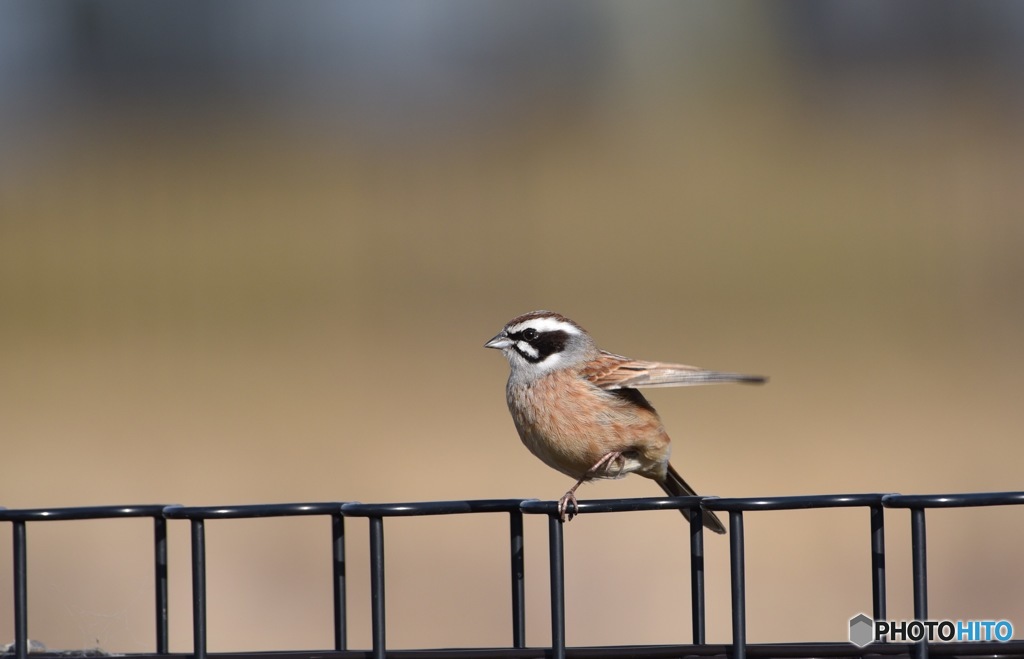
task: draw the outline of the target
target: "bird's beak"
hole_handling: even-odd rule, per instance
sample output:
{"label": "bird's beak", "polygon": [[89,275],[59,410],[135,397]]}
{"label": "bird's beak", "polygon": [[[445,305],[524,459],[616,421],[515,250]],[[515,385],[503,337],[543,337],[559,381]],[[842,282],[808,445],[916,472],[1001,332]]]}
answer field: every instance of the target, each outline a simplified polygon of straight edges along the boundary
{"label": "bird's beak", "polygon": [[507,337],[503,331],[484,344],[484,348],[503,349],[512,345],[512,341]]}

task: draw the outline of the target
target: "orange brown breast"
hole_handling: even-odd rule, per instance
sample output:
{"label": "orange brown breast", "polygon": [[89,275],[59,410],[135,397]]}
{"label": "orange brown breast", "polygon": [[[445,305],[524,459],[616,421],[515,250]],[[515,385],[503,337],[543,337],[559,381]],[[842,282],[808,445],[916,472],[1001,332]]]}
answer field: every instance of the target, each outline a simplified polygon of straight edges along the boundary
{"label": "orange brown breast", "polygon": [[572,370],[560,370],[527,384],[508,382],[507,402],[516,427],[523,442],[531,452],[549,466],[575,479],[580,479],[607,453],[617,451],[624,453],[623,460],[610,463],[607,469],[593,477],[614,478],[634,472],[657,479],[664,477],[670,451],[669,438],[655,410],[636,389],[624,389],[611,391],[600,389]]}

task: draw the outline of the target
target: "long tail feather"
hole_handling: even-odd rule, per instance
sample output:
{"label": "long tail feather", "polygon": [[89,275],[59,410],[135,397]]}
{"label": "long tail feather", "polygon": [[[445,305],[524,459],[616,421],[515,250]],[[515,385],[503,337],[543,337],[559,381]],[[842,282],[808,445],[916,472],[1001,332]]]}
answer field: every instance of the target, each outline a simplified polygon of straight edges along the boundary
{"label": "long tail feather", "polygon": [[[668,496],[697,496],[696,492],[679,474],[670,464],[667,471],[666,480],[658,482]],[[712,511],[700,510],[695,513],[703,515],[702,522],[705,527],[718,534],[726,534],[726,528],[716,514]],[[689,520],[690,516],[686,510],[680,510]]]}

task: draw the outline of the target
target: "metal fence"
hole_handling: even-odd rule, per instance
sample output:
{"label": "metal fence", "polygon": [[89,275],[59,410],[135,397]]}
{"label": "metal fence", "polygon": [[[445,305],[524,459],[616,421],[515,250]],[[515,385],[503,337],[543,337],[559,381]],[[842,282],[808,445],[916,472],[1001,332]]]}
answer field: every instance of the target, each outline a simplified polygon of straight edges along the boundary
{"label": "metal fence", "polygon": [[[215,653],[235,658],[334,659],[394,656],[427,659],[570,657],[579,659],[617,657],[658,658],[686,657],[777,658],[840,657],[1024,657],[1024,642],[874,643],[862,649],[850,643],[747,643],[746,611],[744,515],[764,511],[850,507],[866,509],[864,550],[870,554],[871,609],[875,620],[886,619],[885,508],[910,510],[914,619],[927,620],[926,510],[940,508],[965,508],[1024,504],[1024,492],[930,495],[867,494],[737,498],[695,497],[592,500],[579,502],[579,514],[702,508],[729,514],[732,644],[707,644],[705,639],[706,609],[705,605],[703,529],[697,516],[690,522],[690,574],[692,643],[687,645],[630,645],[599,647],[566,647],[563,530],[555,502],[517,499],[372,504],[335,502],[195,507],[152,505],[57,508],[49,509],[0,509],[0,521],[12,524],[13,552],[13,612],[15,637],[11,652],[15,659],[28,659],[27,525],[42,522],[120,518],[147,518],[153,523],[154,607],[156,634],[153,653],[119,656],[207,658],[206,533],[206,522],[228,519],[305,516],[328,516],[331,525],[330,552],[332,568],[334,648],[321,651]],[[508,552],[511,600],[510,645],[503,647],[387,651],[385,587],[384,518],[450,514],[507,514],[509,522]],[[551,617],[551,646],[526,647],[524,543],[523,515],[547,515]],[[167,520],[188,520],[191,530],[193,653],[172,655],[168,650]],[[348,518],[366,518],[369,524],[372,644],[370,650],[351,650],[347,645],[345,523]]]}

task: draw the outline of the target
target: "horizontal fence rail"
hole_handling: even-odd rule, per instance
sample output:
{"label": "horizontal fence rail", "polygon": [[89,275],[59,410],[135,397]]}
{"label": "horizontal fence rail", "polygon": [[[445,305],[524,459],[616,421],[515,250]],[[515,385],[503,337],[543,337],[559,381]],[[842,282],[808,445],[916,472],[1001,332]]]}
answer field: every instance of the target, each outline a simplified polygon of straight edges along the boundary
{"label": "horizontal fence rail", "polygon": [[[687,645],[623,645],[603,647],[566,647],[563,525],[555,502],[530,499],[474,500],[402,503],[329,502],[189,507],[177,505],[106,506],[39,509],[0,509],[0,521],[12,524],[13,616],[15,639],[2,653],[15,659],[28,659],[29,651],[27,526],[42,522],[128,518],[146,518],[153,528],[154,602],[156,629],[153,653],[118,656],[207,658],[206,523],[220,520],[277,517],[320,516],[330,521],[329,542],[323,542],[332,564],[334,646],[332,650],[214,653],[219,657],[273,659],[328,659],[406,657],[425,659],[503,658],[714,657],[769,659],[827,657],[890,657],[924,659],[931,657],[1024,657],[1024,642],[876,643],[860,648],[851,643],[749,643],[746,636],[746,605],[744,515],[766,511],[847,508],[866,510],[864,550],[870,554],[871,606],[874,620],[886,619],[885,509],[910,510],[914,618],[928,619],[925,513],[928,509],[1024,505],[1024,491],[933,495],[861,494],[735,498],[699,497],[638,498],[579,501],[578,515],[662,510],[713,511],[729,514],[732,643],[706,644],[703,528],[700,515],[691,515],[689,551],[692,643]],[[384,519],[467,514],[508,515],[511,614],[509,646],[488,648],[388,650],[386,633]],[[524,514],[547,516],[551,612],[550,647],[526,647]],[[345,518],[366,518],[369,524],[372,645],[368,651],[347,648]],[[169,519],[190,523],[193,627],[193,652],[188,654],[168,652],[167,528]],[[64,656],[77,653],[40,653],[31,648],[33,656]]]}

